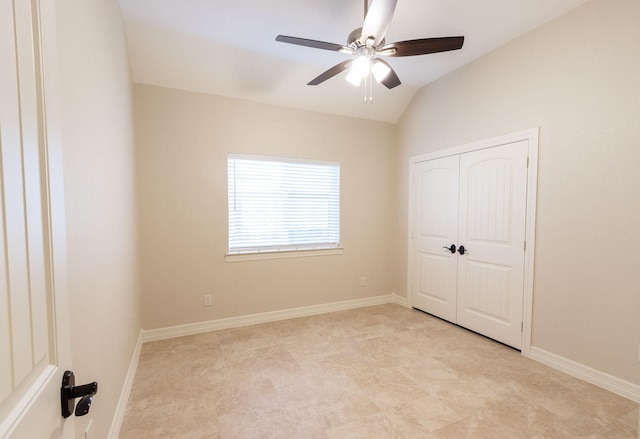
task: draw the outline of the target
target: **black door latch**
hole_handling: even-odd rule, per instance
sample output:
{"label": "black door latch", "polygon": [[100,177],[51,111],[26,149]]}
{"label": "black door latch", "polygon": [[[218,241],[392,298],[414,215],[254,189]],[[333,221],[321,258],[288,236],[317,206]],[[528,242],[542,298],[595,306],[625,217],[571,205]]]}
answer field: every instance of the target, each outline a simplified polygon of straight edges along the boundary
{"label": "black door latch", "polygon": [[93,396],[97,393],[98,387],[97,381],[85,385],[75,386],[75,374],[71,371],[65,371],[62,381],[61,394],[61,400],[62,414],[63,418],[68,418],[73,412],[76,398],[81,398],[78,404],[75,408],[75,416],[83,416],[88,413],[93,400]]}
{"label": "black door latch", "polygon": [[456,248],[455,244],[451,244],[451,247],[443,246],[443,248],[448,250],[453,254],[455,254],[456,250]]}

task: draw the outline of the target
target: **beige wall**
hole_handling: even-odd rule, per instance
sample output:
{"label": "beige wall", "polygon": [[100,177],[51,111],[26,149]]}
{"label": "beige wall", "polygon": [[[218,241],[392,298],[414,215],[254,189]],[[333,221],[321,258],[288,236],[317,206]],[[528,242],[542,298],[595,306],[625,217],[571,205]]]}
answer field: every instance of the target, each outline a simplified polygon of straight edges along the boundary
{"label": "beige wall", "polygon": [[540,130],[533,324],[532,345],[639,385],[640,365],[638,358],[640,334],[640,3],[636,0],[593,0],[570,13],[516,40],[421,90],[399,123],[399,189],[395,281],[396,292],[406,295],[407,177],[409,157],[538,126]]}
{"label": "beige wall", "polygon": [[[283,108],[208,95],[143,85],[134,85],[140,219],[142,300],[144,309],[143,326],[148,329],[388,294],[392,292],[392,208],[394,197],[394,125]],[[341,235],[344,251],[343,255],[225,263],[224,256],[228,246],[226,165],[227,153],[243,153],[337,161],[341,163]],[[213,306],[203,307],[203,294],[213,295]],[[366,287],[359,286],[361,276],[368,278]]]}
{"label": "beige wall", "polygon": [[137,263],[137,227],[135,211],[134,163],[131,88],[122,21],[117,0],[58,0],[56,4],[61,88],[62,132],[67,224],[73,367],[79,384],[96,380],[99,384],[99,390],[89,414],[81,418],[75,418],[77,437],[82,439],[88,422],[92,420],[93,438],[106,438],[112,421],[140,328],[140,317]]}

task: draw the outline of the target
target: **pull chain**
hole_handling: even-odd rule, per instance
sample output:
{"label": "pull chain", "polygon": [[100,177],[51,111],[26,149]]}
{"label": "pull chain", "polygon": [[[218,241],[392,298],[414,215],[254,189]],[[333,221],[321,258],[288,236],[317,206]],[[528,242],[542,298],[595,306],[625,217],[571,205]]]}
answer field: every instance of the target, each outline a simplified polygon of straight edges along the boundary
{"label": "pull chain", "polygon": [[365,90],[364,102],[365,104],[374,102],[373,101],[373,79],[372,74],[370,71],[369,73],[365,78],[364,88]]}

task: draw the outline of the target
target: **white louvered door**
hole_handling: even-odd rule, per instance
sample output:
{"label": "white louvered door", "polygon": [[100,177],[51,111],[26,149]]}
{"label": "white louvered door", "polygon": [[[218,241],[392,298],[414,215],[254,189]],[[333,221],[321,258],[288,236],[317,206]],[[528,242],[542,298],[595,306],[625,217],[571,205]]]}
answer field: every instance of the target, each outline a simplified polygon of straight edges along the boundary
{"label": "white louvered door", "polygon": [[53,2],[43,2],[42,7],[37,0],[0,0],[0,406],[0,438],[74,438],[73,422],[64,422],[61,415],[60,390],[64,369],[70,367],[68,311],[65,293],[65,241],[60,150],[56,116],[55,50],[53,46]]}
{"label": "white louvered door", "polygon": [[[519,349],[522,344],[522,314],[523,310],[526,203],[527,191],[527,141],[522,141],[417,163],[413,170],[414,179],[412,192],[414,209],[411,263],[412,306]],[[452,254],[447,248],[453,243],[456,247],[456,253]]]}

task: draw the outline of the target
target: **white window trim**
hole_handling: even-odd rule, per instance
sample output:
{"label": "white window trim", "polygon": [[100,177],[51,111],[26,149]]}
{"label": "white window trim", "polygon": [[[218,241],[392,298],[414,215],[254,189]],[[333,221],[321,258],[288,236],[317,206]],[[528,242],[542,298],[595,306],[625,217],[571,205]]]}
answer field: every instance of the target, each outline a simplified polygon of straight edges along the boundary
{"label": "white window trim", "polygon": [[239,262],[261,260],[280,259],[304,257],[311,257],[324,256],[339,255],[343,254],[343,248],[341,247],[334,248],[307,250],[273,251],[268,251],[253,253],[243,253],[225,254],[225,262]]}
{"label": "white window trim", "polygon": [[339,165],[341,164],[337,161],[319,160],[298,158],[279,156],[257,155],[251,154],[229,153],[228,152],[227,157],[233,159],[261,160],[268,161],[274,161],[296,163],[318,164],[321,165]]}

